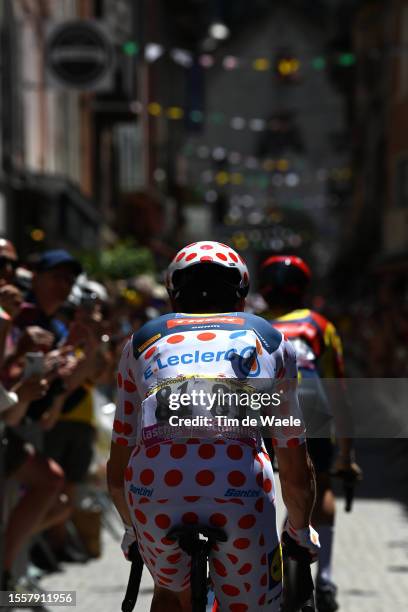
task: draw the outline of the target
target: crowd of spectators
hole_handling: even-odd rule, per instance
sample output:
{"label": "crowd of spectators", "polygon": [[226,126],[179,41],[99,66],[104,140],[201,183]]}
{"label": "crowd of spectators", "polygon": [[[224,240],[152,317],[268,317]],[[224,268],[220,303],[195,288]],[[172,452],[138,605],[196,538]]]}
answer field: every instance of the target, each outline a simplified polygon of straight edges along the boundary
{"label": "crowd of spectators", "polygon": [[58,561],[85,561],[83,551],[76,550],[66,526],[74,510],[77,486],[87,478],[92,459],[96,433],[94,403],[94,391],[97,387],[108,400],[114,400],[115,371],[123,345],[131,331],[162,312],[167,306],[165,289],[148,276],[140,276],[130,282],[124,281],[106,286],[87,277],[78,261],[65,250],[49,250],[20,263],[15,247],[9,240],[0,239],[0,437],[2,444],[0,458],[0,487],[15,482],[19,493],[5,520],[1,590],[14,590],[18,576],[14,569],[21,551],[29,546],[36,534],[41,533]]}

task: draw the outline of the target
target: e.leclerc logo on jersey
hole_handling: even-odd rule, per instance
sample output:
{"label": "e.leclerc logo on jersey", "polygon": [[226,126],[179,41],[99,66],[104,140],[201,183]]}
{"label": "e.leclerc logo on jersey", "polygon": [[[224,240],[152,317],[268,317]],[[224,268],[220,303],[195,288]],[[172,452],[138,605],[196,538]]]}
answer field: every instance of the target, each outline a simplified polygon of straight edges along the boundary
{"label": "e.leclerc logo on jersey", "polygon": [[260,365],[257,356],[256,346],[245,346],[239,352],[234,348],[224,351],[202,351],[197,349],[193,352],[166,355],[165,357],[157,356],[153,357],[153,362],[148,366],[144,372],[144,379],[147,380],[155,373],[164,369],[180,365],[187,365],[201,363],[210,363],[224,361],[230,361],[235,372],[241,376],[250,378],[259,376],[260,370]]}

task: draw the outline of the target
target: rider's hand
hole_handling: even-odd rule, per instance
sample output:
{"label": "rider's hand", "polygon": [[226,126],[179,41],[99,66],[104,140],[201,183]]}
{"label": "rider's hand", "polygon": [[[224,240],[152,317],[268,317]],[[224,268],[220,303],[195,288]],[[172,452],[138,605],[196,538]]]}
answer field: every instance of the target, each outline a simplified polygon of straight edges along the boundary
{"label": "rider's hand", "polygon": [[132,544],[136,541],[136,537],[133,526],[128,525],[124,523],[125,531],[125,532],[122,539],[121,547],[123,552],[126,559],[129,560],[129,550]]}
{"label": "rider's hand", "polygon": [[295,529],[287,519],[285,523],[284,530],[300,547],[307,549],[310,555],[310,562],[312,563],[317,560],[318,554],[320,548],[319,535],[310,524],[307,528]]}
{"label": "rider's hand", "polygon": [[363,474],[362,470],[356,462],[352,461],[348,458],[346,458],[339,456],[335,463],[333,471],[333,476],[338,477],[346,478],[349,480],[362,480]]}

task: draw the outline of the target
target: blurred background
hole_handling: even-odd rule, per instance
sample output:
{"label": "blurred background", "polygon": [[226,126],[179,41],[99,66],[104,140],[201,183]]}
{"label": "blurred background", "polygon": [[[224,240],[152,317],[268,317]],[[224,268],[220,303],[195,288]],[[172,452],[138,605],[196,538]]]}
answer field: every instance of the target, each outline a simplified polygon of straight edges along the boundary
{"label": "blurred background", "polygon": [[[341,315],[357,318],[359,331],[367,340],[366,319],[383,320],[379,339],[367,338],[376,348],[367,352],[374,369],[395,376],[406,370],[406,325],[401,316],[406,301],[407,231],[407,128],[405,117],[408,91],[407,62],[408,10],[405,2],[332,0],[277,2],[236,0],[73,1],[5,0],[1,3],[2,52],[0,232],[14,241],[20,257],[58,245],[74,251],[99,278],[128,277],[143,270],[159,274],[181,244],[209,237],[231,244],[243,253],[253,270],[268,253],[290,251],[305,257],[315,270],[315,307],[341,308]],[[342,320],[345,333],[351,322]],[[389,330],[391,318],[397,329]]]}
{"label": "blurred background", "polygon": [[[404,0],[139,0],[2,0],[0,7],[1,50],[0,179],[0,236],[13,242],[18,258],[13,281],[24,301],[49,249],[63,249],[82,265],[84,271],[58,312],[68,331],[75,323],[87,339],[80,347],[83,356],[98,354],[98,371],[88,389],[95,413],[78,419],[94,428],[98,421],[100,447],[92,470],[99,489],[83,494],[89,509],[99,508],[109,540],[105,545],[119,558],[115,521],[102,488],[114,397],[114,373],[122,345],[132,329],[168,310],[163,271],[180,246],[207,238],[230,244],[246,258],[253,277],[248,309],[259,312],[264,305],[257,291],[258,264],[271,254],[290,253],[302,256],[314,271],[309,305],[334,321],[345,346],[346,375],[357,377],[405,377],[408,369],[408,1]],[[402,479],[406,449],[377,442],[382,454],[369,445],[365,448],[368,476],[361,490],[363,505],[341,534],[338,550],[344,610],[385,610],[388,598],[375,607],[380,592],[392,592],[397,607],[408,600],[407,571],[408,532],[399,523],[407,488],[391,480],[379,495],[377,479],[385,455],[397,477]],[[361,555],[376,544],[399,559],[382,564],[383,589],[378,589],[377,558],[373,552],[367,561],[365,583],[346,589],[354,571],[347,573],[350,549],[361,534]],[[75,569],[48,585],[87,591],[86,605],[94,605],[88,581],[100,579],[100,570],[91,569],[86,586]],[[107,596],[117,605],[128,567],[119,560],[115,571],[109,564],[102,570],[117,578]],[[3,383],[10,388],[12,376],[3,364]],[[58,351],[58,334],[44,323]],[[19,322],[15,347],[28,324]],[[384,542],[373,527],[380,522],[384,531]],[[398,525],[392,534],[384,523]],[[28,348],[39,349],[32,336]],[[15,324],[18,309],[8,314]],[[72,399],[76,407],[85,398]]]}

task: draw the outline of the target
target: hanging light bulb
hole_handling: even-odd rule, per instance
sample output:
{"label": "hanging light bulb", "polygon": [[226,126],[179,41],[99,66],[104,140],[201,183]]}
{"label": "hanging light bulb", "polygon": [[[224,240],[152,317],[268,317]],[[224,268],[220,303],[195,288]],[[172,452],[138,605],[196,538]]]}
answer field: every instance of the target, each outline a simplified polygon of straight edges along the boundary
{"label": "hanging light bulb", "polygon": [[214,39],[220,41],[226,40],[230,35],[230,31],[226,24],[220,21],[214,21],[209,28],[209,35]]}

